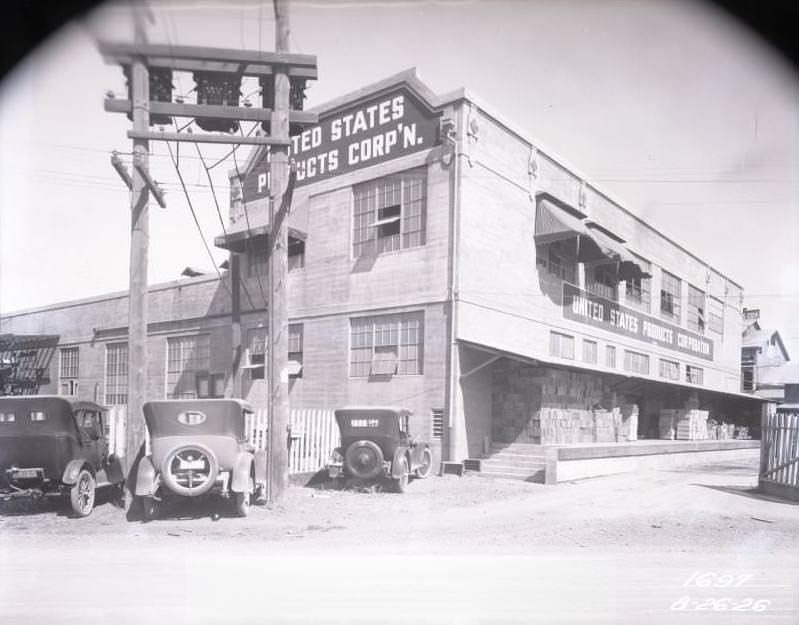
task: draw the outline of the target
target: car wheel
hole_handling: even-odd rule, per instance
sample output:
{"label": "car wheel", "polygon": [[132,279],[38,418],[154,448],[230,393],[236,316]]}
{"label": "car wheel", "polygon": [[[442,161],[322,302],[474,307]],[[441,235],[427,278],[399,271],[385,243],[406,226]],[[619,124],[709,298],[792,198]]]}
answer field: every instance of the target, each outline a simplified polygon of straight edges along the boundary
{"label": "car wheel", "polygon": [[407,459],[404,455],[400,460],[400,466],[401,474],[399,478],[395,479],[395,489],[397,493],[404,493],[406,492],[409,480],[409,468]]}
{"label": "car wheel", "polygon": [[70,490],[70,500],[73,512],[78,517],[86,517],[92,512],[94,504],[96,483],[94,478],[88,469],[82,469],[79,473],[76,481]]}
{"label": "car wheel", "polygon": [[382,473],[384,458],[382,450],[374,441],[362,440],[351,444],[346,451],[344,464],[347,473],[353,477],[364,480],[374,479]]}
{"label": "car wheel", "polygon": [[238,517],[247,517],[249,512],[251,500],[251,493],[253,486],[253,484],[251,480],[248,490],[244,492],[233,492],[234,500],[235,510]]}
{"label": "car wheel", "polygon": [[417,478],[422,479],[429,477],[432,466],[432,455],[430,450],[427,447],[423,452],[420,466],[416,470],[415,474]]}
{"label": "car wheel", "polygon": [[203,494],[213,487],[219,472],[219,465],[216,456],[210,448],[199,444],[189,444],[177,447],[167,454],[162,465],[161,475],[164,483],[172,492],[182,496],[195,497]]}
{"label": "car wheel", "polygon": [[147,522],[151,521],[157,518],[160,512],[161,502],[153,497],[148,496],[146,497],[142,497],[141,504],[142,502],[142,516],[144,521]]}

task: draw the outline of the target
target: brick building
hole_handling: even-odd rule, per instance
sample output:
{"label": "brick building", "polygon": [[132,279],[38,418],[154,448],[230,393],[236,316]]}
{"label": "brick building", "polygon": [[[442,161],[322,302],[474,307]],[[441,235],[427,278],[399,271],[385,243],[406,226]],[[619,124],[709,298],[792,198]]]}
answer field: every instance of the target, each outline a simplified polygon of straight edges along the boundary
{"label": "brick building", "polygon": [[[436,96],[410,70],[316,108],[321,123],[294,137],[292,152],[299,169],[289,225],[290,400],[292,407],[329,408],[352,403],[401,404],[414,410],[415,430],[428,433],[439,457],[459,460],[484,456],[492,442],[612,441],[656,436],[660,410],[700,407],[718,415],[760,415],[753,401],[741,394],[741,286],[609,198],[554,155],[464,89]],[[149,298],[149,397],[234,394],[263,405],[265,255],[263,239],[269,229],[267,156],[256,149],[232,180],[230,224],[215,244],[231,251],[231,270],[222,278],[201,276],[151,287]],[[0,332],[60,334],[61,356],[53,360],[48,393],[59,389],[112,404],[126,401],[126,295],[121,293],[4,315]]]}

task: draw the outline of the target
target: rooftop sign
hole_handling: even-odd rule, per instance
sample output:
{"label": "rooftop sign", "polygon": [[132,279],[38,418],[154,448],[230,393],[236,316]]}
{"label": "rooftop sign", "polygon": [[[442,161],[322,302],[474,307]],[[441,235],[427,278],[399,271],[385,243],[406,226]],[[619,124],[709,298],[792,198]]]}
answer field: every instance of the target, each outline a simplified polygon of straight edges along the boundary
{"label": "rooftop sign", "polygon": [[620,305],[616,302],[604,298],[564,282],[563,287],[563,314],[565,318],[605,330],[711,361],[713,360],[713,342],[705,337],[683,329],[635,310]]}
{"label": "rooftop sign", "polygon": [[[291,138],[290,155],[297,163],[297,187],[380,163],[432,147],[440,143],[438,130],[440,114],[429,110],[405,88],[399,88],[382,96],[370,99],[342,111],[320,115],[320,123]],[[243,198],[246,203],[267,196],[269,187],[268,155],[246,175],[243,185]]]}

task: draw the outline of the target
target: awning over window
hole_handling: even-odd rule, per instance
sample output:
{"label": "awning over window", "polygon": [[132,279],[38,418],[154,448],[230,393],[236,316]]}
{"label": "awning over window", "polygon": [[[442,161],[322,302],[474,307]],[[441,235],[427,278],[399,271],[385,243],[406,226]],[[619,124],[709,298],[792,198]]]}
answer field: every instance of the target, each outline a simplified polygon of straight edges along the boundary
{"label": "awning over window", "polygon": [[586,226],[579,212],[569,208],[564,204],[559,203],[548,195],[540,195],[537,200],[535,230],[535,238],[537,243],[544,244],[576,237],[581,235],[590,236]]}
{"label": "awning over window", "polygon": [[641,265],[639,260],[626,246],[623,240],[598,224],[585,219],[585,215],[579,211],[548,194],[542,194],[537,197],[535,232],[536,244],[546,244],[579,236],[578,257],[579,262],[592,262],[605,260],[618,263],[620,280],[635,278],[649,277],[645,266]]}

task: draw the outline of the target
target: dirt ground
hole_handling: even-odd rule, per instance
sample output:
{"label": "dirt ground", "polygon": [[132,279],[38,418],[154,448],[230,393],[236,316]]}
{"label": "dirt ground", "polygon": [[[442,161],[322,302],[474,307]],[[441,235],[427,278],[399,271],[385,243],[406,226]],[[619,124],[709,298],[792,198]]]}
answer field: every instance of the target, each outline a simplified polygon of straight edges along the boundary
{"label": "dirt ground", "polygon": [[[167,507],[160,519],[147,523],[126,521],[121,510],[102,500],[88,519],[72,519],[53,502],[30,508],[5,505],[0,516],[0,622],[88,622],[83,602],[58,613],[40,603],[33,612],[28,598],[48,576],[62,577],[76,567],[81,575],[91,575],[93,558],[102,563],[108,584],[116,571],[128,585],[146,578],[171,579],[170,568],[180,572],[176,582],[182,589],[210,561],[224,570],[260,571],[255,579],[270,579],[284,591],[272,596],[272,617],[302,622],[329,621],[342,606],[359,607],[348,621],[378,622],[378,614],[393,622],[587,622],[622,622],[799,623],[799,506],[762,497],[755,492],[757,463],[747,461],[686,469],[625,474],[551,486],[468,475],[414,480],[405,496],[375,489],[337,489],[326,483],[292,487],[284,501],[273,508],[253,507],[247,519],[234,518],[225,501],[188,502]],[[694,572],[752,575],[761,590],[721,589],[729,599],[766,599],[770,608],[763,612],[685,611],[678,602],[687,591],[681,584]],[[167,622],[220,622],[217,603],[199,610],[189,599],[155,595],[114,614],[117,622],[133,622],[154,596]],[[255,614],[244,608],[227,613],[227,622],[246,622]],[[398,609],[385,613],[388,597],[403,598]],[[210,591],[226,576],[220,570]],[[381,582],[364,596],[363,588]]]}

